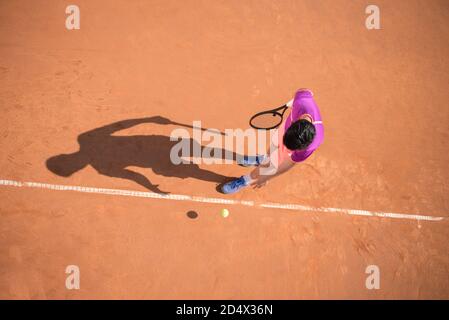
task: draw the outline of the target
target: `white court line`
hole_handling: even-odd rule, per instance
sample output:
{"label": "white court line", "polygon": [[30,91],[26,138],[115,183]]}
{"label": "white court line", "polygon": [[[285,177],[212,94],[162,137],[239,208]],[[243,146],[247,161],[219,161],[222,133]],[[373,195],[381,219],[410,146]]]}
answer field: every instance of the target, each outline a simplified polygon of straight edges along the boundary
{"label": "white court line", "polygon": [[117,189],[112,189],[88,187],[52,184],[32,182],[22,182],[11,180],[0,180],[0,186],[24,187],[66,191],[71,191],[89,193],[148,198],[198,202],[234,205],[238,205],[267,208],[271,208],[301,211],[307,211],[329,213],[339,213],[349,215],[377,217],[387,218],[415,220],[438,221],[445,219],[444,217],[430,216],[415,214],[380,212],[352,209],[315,207],[293,204],[266,203],[256,204],[252,201],[237,200],[218,198],[170,194],[166,195],[156,193]]}

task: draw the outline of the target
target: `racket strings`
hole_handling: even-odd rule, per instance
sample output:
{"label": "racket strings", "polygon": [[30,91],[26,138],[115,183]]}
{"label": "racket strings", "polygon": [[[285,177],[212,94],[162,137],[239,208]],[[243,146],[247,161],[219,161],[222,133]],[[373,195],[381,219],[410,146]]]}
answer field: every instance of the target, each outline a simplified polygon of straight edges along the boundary
{"label": "racket strings", "polygon": [[283,119],[282,115],[276,112],[265,112],[267,113],[263,113],[256,115],[251,119],[250,124],[253,128],[260,129],[272,129],[277,127],[281,124]]}

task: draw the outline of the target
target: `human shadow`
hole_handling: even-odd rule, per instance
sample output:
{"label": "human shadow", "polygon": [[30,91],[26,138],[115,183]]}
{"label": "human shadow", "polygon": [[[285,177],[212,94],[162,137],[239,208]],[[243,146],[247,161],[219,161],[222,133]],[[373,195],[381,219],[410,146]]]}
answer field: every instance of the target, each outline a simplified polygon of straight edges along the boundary
{"label": "human shadow", "polygon": [[[153,192],[162,193],[169,193],[160,190],[158,184],[153,184],[145,175],[127,168],[131,166],[146,168],[151,168],[154,173],[165,177],[192,178],[210,182],[222,183],[230,178],[201,168],[196,164],[190,163],[173,164],[170,158],[171,149],[181,141],[171,141],[169,136],[159,135],[139,135],[125,136],[113,135],[114,133],[145,123],[154,123],[164,125],[172,124],[192,128],[191,126],[177,123],[160,116],[124,120],[85,132],[78,136],[79,150],[70,154],[60,154],[47,159],[46,166],[52,172],[60,176],[68,177],[90,164],[99,174],[111,177],[131,180]],[[233,152],[217,148],[212,151],[213,156],[218,155],[222,157],[232,155],[233,159],[237,159],[237,155]],[[205,150],[194,139],[183,139],[182,143],[190,143],[190,150],[194,150],[194,144],[199,145],[200,150]]]}

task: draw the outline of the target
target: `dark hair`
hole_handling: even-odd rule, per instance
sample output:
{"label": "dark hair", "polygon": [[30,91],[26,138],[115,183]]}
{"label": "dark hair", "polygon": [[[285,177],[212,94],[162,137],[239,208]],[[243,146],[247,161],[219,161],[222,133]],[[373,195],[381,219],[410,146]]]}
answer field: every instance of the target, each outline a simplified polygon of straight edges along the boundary
{"label": "dark hair", "polygon": [[286,131],[283,137],[283,143],[288,149],[293,150],[299,150],[304,149],[309,146],[312,142],[314,138],[316,133],[315,126],[311,122],[304,119],[302,119],[293,123]]}

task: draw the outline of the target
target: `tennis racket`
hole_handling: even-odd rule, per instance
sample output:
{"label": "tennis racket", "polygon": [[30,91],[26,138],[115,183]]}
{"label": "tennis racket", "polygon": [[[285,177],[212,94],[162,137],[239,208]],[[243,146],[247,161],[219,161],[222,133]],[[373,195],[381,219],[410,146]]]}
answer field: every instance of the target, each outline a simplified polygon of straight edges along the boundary
{"label": "tennis racket", "polygon": [[251,117],[249,123],[251,127],[256,129],[263,130],[269,130],[277,128],[283,121],[284,112],[289,108],[286,104],[282,106],[271,110],[260,112],[256,114]]}

